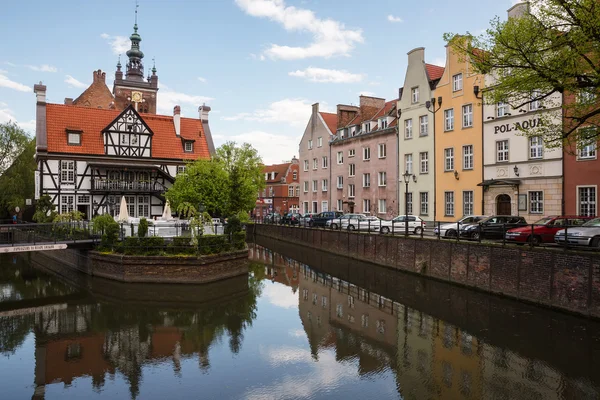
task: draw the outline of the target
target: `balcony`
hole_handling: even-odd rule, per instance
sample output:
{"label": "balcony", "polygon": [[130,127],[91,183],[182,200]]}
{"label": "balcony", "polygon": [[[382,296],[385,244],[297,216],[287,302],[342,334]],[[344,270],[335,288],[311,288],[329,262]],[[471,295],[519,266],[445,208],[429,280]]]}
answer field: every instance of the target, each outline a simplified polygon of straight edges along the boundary
{"label": "balcony", "polygon": [[163,193],[166,189],[163,185],[157,182],[137,181],[111,180],[96,178],[92,180],[91,192],[120,193]]}

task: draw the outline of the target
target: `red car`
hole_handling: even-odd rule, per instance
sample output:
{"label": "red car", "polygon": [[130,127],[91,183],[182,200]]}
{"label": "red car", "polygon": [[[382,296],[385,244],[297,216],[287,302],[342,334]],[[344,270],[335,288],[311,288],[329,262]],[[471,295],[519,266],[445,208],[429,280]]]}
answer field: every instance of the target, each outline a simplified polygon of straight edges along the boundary
{"label": "red car", "polygon": [[505,235],[506,240],[515,242],[518,244],[530,243],[533,245],[538,245],[542,243],[554,243],[554,236],[558,231],[567,227],[576,227],[581,225],[592,218],[587,216],[551,216],[540,219],[533,224],[526,226],[508,230]]}

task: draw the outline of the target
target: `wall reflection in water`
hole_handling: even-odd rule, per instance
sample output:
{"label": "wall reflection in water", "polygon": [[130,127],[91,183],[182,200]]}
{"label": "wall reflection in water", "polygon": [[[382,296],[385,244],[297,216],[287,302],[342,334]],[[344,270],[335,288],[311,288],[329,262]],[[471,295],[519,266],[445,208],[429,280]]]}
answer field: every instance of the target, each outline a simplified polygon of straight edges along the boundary
{"label": "wall reflection in water", "polygon": [[[33,398],[42,399],[59,384],[65,387],[65,397],[78,378],[87,377],[99,395],[121,378],[129,390],[127,397],[140,399],[143,387],[148,384],[149,367],[158,367],[179,378],[184,363],[195,365],[193,371],[211,381],[243,369],[235,383],[240,386],[235,398],[352,398],[389,397],[407,399],[587,399],[599,398],[599,324],[443,284],[428,282],[363,263],[269,242],[269,248],[254,244],[250,250],[249,275],[207,285],[128,285],[77,274],[57,275],[63,268],[36,257],[0,259],[0,366],[8,363],[30,337],[34,338]],[[272,285],[284,290],[285,302],[280,299],[279,313],[300,314],[296,324],[278,319],[277,324],[288,324],[295,339],[268,336],[252,324],[276,317],[260,312],[258,305]],[[212,390],[199,383],[207,397],[219,398],[223,382],[217,382]],[[227,361],[211,362],[216,352],[229,354]],[[305,347],[298,347],[297,337],[307,338]],[[239,356],[245,346],[245,356],[234,362],[231,355]],[[244,343],[253,331],[260,338]],[[256,374],[271,378],[259,380]],[[189,390],[183,397],[197,393]]]}

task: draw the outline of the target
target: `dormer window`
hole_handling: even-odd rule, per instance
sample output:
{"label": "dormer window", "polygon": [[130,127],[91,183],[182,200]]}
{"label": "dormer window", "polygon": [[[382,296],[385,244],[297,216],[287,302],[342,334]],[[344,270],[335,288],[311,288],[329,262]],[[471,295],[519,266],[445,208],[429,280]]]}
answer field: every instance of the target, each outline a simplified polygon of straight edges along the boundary
{"label": "dormer window", "polygon": [[71,145],[76,146],[80,146],[81,144],[81,132],[79,131],[67,131],[68,140],[68,144]]}
{"label": "dormer window", "polygon": [[189,141],[186,141],[184,144],[184,148],[185,152],[193,152],[193,142]]}
{"label": "dormer window", "polygon": [[379,128],[382,129],[386,129],[388,125],[388,122],[386,118],[381,118],[379,122]]}
{"label": "dormer window", "polygon": [[365,133],[369,133],[370,131],[370,122],[366,122],[364,125],[363,129]]}
{"label": "dormer window", "polygon": [[271,180],[274,180],[276,175],[276,173],[275,172],[271,172]]}

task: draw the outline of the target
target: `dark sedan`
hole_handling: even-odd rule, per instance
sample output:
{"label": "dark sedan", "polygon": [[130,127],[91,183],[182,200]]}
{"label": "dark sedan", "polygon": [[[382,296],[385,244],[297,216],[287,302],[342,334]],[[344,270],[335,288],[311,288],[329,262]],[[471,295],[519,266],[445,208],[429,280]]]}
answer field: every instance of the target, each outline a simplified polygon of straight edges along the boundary
{"label": "dark sedan", "polygon": [[322,212],[318,214],[313,216],[312,221],[310,221],[308,225],[317,227],[318,226],[325,227],[327,222],[328,221],[333,219],[338,218],[344,214],[342,212],[334,211],[328,211],[326,212]]}
{"label": "dark sedan", "polygon": [[504,236],[507,230],[524,226],[527,226],[527,223],[523,217],[519,216],[492,216],[481,220],[477,223],[463,225],[460,229],[460,236],[474,240],[487,239],[502,239]]}
{"label": "dark sedan", "polygon": [[298,213],[287,213],[282,217],[280,222],[281,224],[292,225],[298,225],[300,222],[301,215]]}

